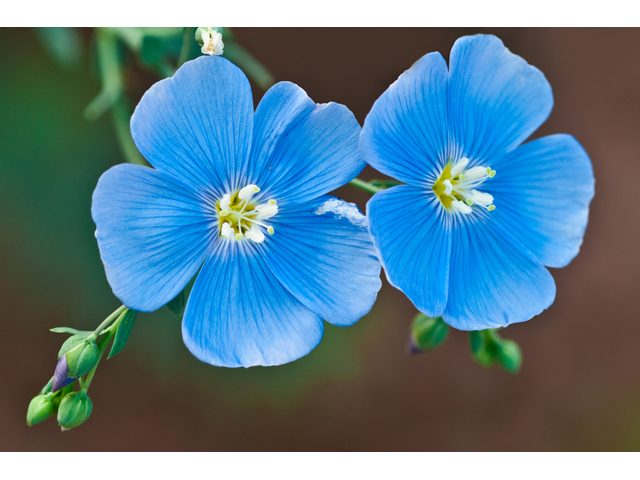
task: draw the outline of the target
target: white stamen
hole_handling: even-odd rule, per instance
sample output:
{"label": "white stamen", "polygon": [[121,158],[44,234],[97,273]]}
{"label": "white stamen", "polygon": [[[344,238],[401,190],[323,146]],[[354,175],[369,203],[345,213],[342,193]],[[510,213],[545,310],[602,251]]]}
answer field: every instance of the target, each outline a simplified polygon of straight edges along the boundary
{"label": "white stamen", "polygon": [[453,189],[453,185],[451,184],[450,180],[446,180],[444,181],[445,189],[445,194],[447,195],[451,195]]}
{"label": "white stamen", "polygon": [[241,200],[247,200],[247,201],[252,198],[253,194],[259,192],[260,188],[255,185],[251,184],[242,188],[238,194],[238,198]]}
{"label": "white stamen", "polygon": [[258,205],[250,203],[251,197],[261,189],[255,185],[251,184],[244,187],[236,194],[224,194],[218,205],[218,218],[221,223],[220,236],[227,238],[234,238],[239,241],[246,238],[257,243],[263,242],[265,238],[265,229],[270,235],[274,235],[274,228],[262,222],[276,215],[279,209],[276,200],[272,199]]}
{"label": "white stamen", "polygon": [[487,193],[478,191],[474,189],[468,194],[468,198],[474,202],[481,205],[489,205],[493,203],[493,196]]}
{"label": "white stamen", "polygon": [[228,211],[230,204],[231,200],[229,194],[224,194],[221,200],[220,201],[220,210],[224,211]]}
{"label": "white stamen", "polygon": [[268,204],[261,204],[254,208],[259,213],[256,217],[257,220],[267,219],[272,217],[278,213],[278,208],[276,205]]}
{"label": "white stamen", "polygon": [[469,159],[465,157],[463,157],[455,164],[451,170],[451,176],[454,177],[461,173],[468,164],[469,163]]}
{"label": "white stamen", "polygon": [[222,224],[221,235],[225,237],[229,237],[229,236],[233,235],[234,231],[233,230],[228,222],[226,222]]}
{"label": "white stamen", "polygon": [[245,236],[249,239],[257,243],[260,243],[264,241],[265,237],[265,236],[259,227],[254,225],[255,226],[252,226],[250,230],[246,231]]}
{"label": "white stamen", "polygon": [[473,167],[465,172],[466,178],[466,180],[474,180],[483,177],[488,176],[487,169],[486,167],[476,166],[477,167]]}
{"label": "white stamen", "polygon": [[453,200],[451,204],[452,211],[453,210],[464,214],[468,214],[472,212],[472,208],[470,206],[463,202],[458,200]]}
{"label": "white stamen", "polygon": [[[441,172],[440,177],[434,185],[434,190],[444,205],[450,205],[450,211],[466,214],[470,214],[475,210],[471,207],[475,205],[482,207],[491,212],[496,207],[492,205],[494,200],[493,196],[477,189],[481,185],[488,179],[493,178],[496,172],[489,167],[481,166],[475,166],[466,170],[465,169],[470,162],[468,158],[464,157],[448,168]],[[449,200],[444,200],[446,196]]]}

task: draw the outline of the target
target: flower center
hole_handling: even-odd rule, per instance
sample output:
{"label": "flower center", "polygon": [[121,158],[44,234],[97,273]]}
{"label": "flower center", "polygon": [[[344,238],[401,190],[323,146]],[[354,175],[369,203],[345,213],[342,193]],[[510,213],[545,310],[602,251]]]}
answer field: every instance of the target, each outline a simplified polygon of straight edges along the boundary
{"label": "flower center", "polygon": [[472,213],[472,205],[477,205],[491,211],[495,209],[493,196],[476,189],[488,179],[493,178],[496,172],[489,167],[477,166],[467,169],[466,168],[469,163],[469,158],[462,158],[454,164],[450,162],[446,165],[437,181],[433,185],[433,190],[447,211],[468,214]]}
{"label": "flower center", "polygon": [[278,213],[278,208],[274,199],[270,200],[266,203],[260,204],[251,201],[254,194],[261,190],[256,185],[250,184],[232,194],[224,194],[221,200],[215,204],[220,224],[220,236],[230,239],[240,240],[246,238],[257,243],[263,242],[265,238],[263,228],[272,236],[274,233],[274,228],[262,222]]}

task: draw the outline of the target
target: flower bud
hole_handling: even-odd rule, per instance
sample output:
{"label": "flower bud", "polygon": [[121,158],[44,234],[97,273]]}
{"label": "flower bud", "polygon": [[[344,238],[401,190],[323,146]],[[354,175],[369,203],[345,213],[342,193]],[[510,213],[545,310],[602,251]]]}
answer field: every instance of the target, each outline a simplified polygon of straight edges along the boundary
{"label": "flower bud", "polygon": [[498,362],[502,368],[511,373],[516,373],[520,370],[522,363],[522,353],[520,348],[517,343],[511,340],[503,340],[498,346],[498,351],[497,358]]}
{"label": "flower bud", "polygon": [[53,399],[53,395],[49,393],[50,394],[39,395],[33,398],[29,404],[26,419],[28,427],[42,422],[55,413],[56,408]]}
{"label": "flower bud", "polygon": [[[58,361],[51,383],[51,391],[54,393],[68,385],[74,382],[76,378],[68,376],[69,370],[65,354]],[[47,393],[43,391],[42,393]]]}
{"label": "flower bud", "polygon": [[59,357],[65,356],[68,367],[67,377],[77,378],[86,374],[97,365],[100,356],[98,347],[93,336],[86,337],[79,335],[75,335],[66,340],[60,349]]}
{"label": "flower bud", "polygon": [[418,353],[433,350],[439,346],[447,339],[449,332],[449,326],[443,321],[442,317],[428,317],[420,312],[414,319],[410,328],[411,332],[408,339],[407,348],[407,353]]}
{"label": "flower bud", "polygon": [[92,403],[85,391],[76,391],[70,393],[63,398],[59,406],[57,418],[59,425],[65,430],[73,428],[85,422],[89,417],[92,411]]}
{"label": "flower bud", "polygon": [[485,367],[489,367],[494,364],[495,354],[495,344],[492,339],[488,334],[489,330],[482,330],[480,331],[474,331],[470,332],[470,341],[473,357],[476,361],[476,362]]}

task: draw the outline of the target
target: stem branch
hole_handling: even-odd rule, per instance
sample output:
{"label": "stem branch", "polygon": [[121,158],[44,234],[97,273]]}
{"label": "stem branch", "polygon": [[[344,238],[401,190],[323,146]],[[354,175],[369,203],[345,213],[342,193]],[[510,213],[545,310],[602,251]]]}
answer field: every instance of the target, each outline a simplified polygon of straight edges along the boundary
{"label": "stem branch", "polygon": [[358,188],[373,195],[385,189],[378,187],[373,185],[368,182],[358,178],[355,178],[348,183],[352,186]]}

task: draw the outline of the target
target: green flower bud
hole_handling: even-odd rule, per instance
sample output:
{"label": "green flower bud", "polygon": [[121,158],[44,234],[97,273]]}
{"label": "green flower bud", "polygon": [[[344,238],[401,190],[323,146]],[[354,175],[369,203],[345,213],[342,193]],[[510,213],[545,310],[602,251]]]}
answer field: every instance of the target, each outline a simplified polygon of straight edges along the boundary
{"label": "green flower bud", "polygon": [[428,351],[433,350],[439,346],[447,339],[449,332],[449,326],[443,321],[442,317],[428,317],[420,312],[414,319],[410,328],[411,332],[408,341],[408,349],[409,353],[417,353],[423,351]]}
{"label": "green flower bud", "polygon": [[470,341],[473,357],[476,361],[476,362],[485,367],[489,367],[493,365],[495,360],[496,350],[492,337],[489,336],[488,330],[483,330],[481,331],[474,331],[470,332]]}
{"label": "green flower bud", "polygon": [[60,404],[57,417],[59,425],[65,430],[73,428],[85,422],[89,417],[92,411],[92,403],[85,391],[78,391],[70,393],[63,398]]}
{"label": "green flower bud", "polygon": [[96,366],[99,360],[99,349],[95,342],[95,338],[92,335],[87,337],[79,335],[73,335],[63,344],[59,353],[59,359],[65,354],[68,367],[68,377],[77,378],[86,374]]}
{"label": "green flower bud", "polygon": [[503,340],[498,346],[498,353],[497,358],[498,362],[502,368],[511,373],[516,373],[520,370],[522,363],[522,353],[520,348],[517,343],[511,340]]}
{"label": "green flower bud", "polygon": [[54,395],[50,393],[48,394],[42,394],[37,396],[32,399],[28,407],[26,419],[28,427],[42,422],[55,413],[56,407],[53,399]]}

